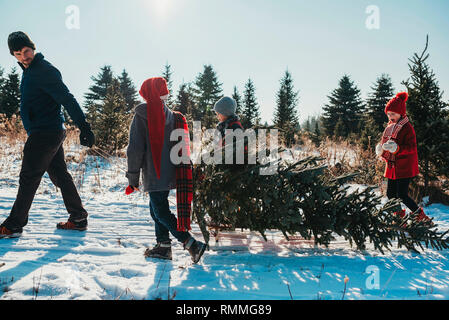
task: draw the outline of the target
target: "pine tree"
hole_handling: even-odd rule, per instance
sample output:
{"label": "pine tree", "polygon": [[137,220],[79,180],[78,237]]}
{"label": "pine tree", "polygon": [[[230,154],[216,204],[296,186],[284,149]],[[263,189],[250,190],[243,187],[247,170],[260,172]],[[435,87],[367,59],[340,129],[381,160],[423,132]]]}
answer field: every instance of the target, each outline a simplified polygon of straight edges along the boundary
{"label": "pine tree", "polygon": [[108,90],[109,86],[112,84],[114,77],[111,66],[107,65],[100,68],[100,71],[97,77],[92,76],[91,79],[94,83],[93,85],[89,87],[89,92],[85,94],[86,104],[87,106],[93,103],[94,104],[103,101],[106,97]]}
{"label": "pine tree", "polygon": [[276,106],[273,123],[277,126],[282,131],[285,140],[288,146],[294,141],[294,135],[299,126],[298,115],[297,111],[298,97],[298,92],[294,88],[292,76],[287,69],[283,77],[280,81],[281,86],[277,93],[276,102]]}
{"label": "pine tree", "polygon": [[[344,75],[339,82],[339,87],[334,90],[329,97],[329,104],[326,104],[323,108],[324,112],[323,117],[323,125],[328,136],[340,136],[347,137],[352,133],[358,133],[359,127],[360,129],[359,123],[364,111],[364,106],[360,96],[360,91],[348,75]],[[342,121],[339,125],[338,132],[334,132],[340,119]]]}
{"label": "pine tree", "polygon": [[325,165],[319,164],[322,159],[310,157],[291,163],[281,162],[277,171],[271,175],[261,175],[258,170],[264,166],[271,166],[273,163],[262,165],[260,161],[253,165],[248,165],[236,174],[221,165],[196,165],[194,169],[194,191],[193,212],[206,241],[209,242],[209,228],[225,228],[233,230],[242,228],[259,232],[267,241],[266,230],[274,229],[281,231],[286,239],[294,235],[299,235],[305,239],[313,239],[316,244],[328,246],[337,234],[360,250],[366,250],[366,243],[372,243],[375,249],[383,253],[393,247],[393,241],[397,241],[397,246],[416,252],[425,245],[441,250],[449,248],[449,238],[428,224],[416,221],[417,213],[408,215],[402,219],[392,213],[400,209],[400,200],[393,200],[381,206],[381,197],[374,193],[374,187],[349,192],[347,184],[355,178],[357,174],[349,174],[335,178],[330,176]]}
{"label": "pine tree", "polygon": [[123,111],[123,106],[126,102],[121,92],[119,79],[113,79],[111,83],[108,87],[106,95],[103,101],[97,105],[97,113],[95,117],[95,122],[91,124],[96,137],[96,145],[100,148],[110,153],[115,152],[123,148],[127,145],[128,139],[129,127],[131,115]]}
{"label": "pine tree", "polygon": [[402,83],[408,88],[409,97],[407,103],[407,111],[416,133],[419,159],[420,171],[424,178],[425,193],[431,180],[438,180],[439,176],[444,175],[449,176],[449,115],[448,104],[443,101],[442,97],[443,93],[440,89],[434,73],[427,63],[429,56],[427,52],[428,46],[428,38],[427,36],[425,48],[421,54],[415,53],[410,60],[409,66],[411,77]]}
{"label": "pine tree", "polygon": [[338,120],[336,125],[334,129],[334,136],[335,138],[342,137],[346,137],[348,134],[348,129],[345,124],[341,117]]}
{"label": "pine tree", "polygon": [[175,105],[174,110],[177,111],[181,112],[183,115],[192,117],[191,116],[192,110],[192,108],[194,104],[194,98],[191,86],[187,83],[182,83],[179,88],[176,100],[174,104]]}
{"label": "pine tree", "polygon": [[362,146],[365,150],[369,150],[373,153],[375,152],[375,148],[378,142],[380,142],[383,132],[383,130],[379,130],[379,127],[374,118],[368,118],[363,121],[365,122],[364,123],[363,128],[360,137],[360,142]]}
{"label": "pine tree", "polygon": [[366,106],[366,113],[365,123],[369,120],[374,123],[375,127],[379,131],[383,132],[385,125],[387,121],[387,118],[384,112],[385,106],[394,95],[394,89],[391,78],[386,74],[382,74],[376,81],[371,88],[372,91],[369,95]]}
{"label": "pine tree", "polygon": [[4,113],[9,120],[13,115],[18,115],[20,108],[20,83],[19,76],[16,70],[16,68],[12,68],[10,73],[5,78],[1,87],[0,113]]}
{"label": "pine tree", "polygon": [[198,75],[193,86],[193,91],[195,99],[195,104],[193,110],[192,109],[193,120],[202,122],[202,126],[208,128],[215,127],[216,119],[213,109],[214,104],[222,97],[222,84],[218,80],[217,74],[211,65],[205,65],[203,72]]}
{"label": "pine tree", "polygon": [[243,96],[243,104],[242,117],[241,121],[242,125],[245,129],[253,128],[259,124],[260,120],[260,115],[259,108],[256,97],[255,92],[256,89],[252,80],[249,78],[246,84]]}
{"label": "pine tree", "polygon": [[97,122],[97,117],[101,112],[101,108],[102,104],[106,98],[107,93],[109,88],[112,84],[114,80],[114,76],[111,66],[106,65],[100,68],[100,71],[97,76],[98,77],[92,76],[91,79],[94,83],[89,87],[89,91],[85,95],[85,101],[84,105],[87,110],[87,118],[91,125]]}
{"label": "pine tree", "polygon": [[305,132],[311,132],[311,125],[310,118],[309,116],[303,126]]}
{"label": "pine tree", "polygon": [[118,79],[120,83],[120,90],[125,100],[124,111],[128,113],[132,112],[137,105],[139,101],[138,98],[138,94],[135,86],[133,82],[130,78],[128,74],[124,68],[122,72]]}
{"label": "pine tree", "polygon": [[232,97],[236,102],[237,107],[236,108],[236,114],[240,117],[241,117],[242,111],[242,100],[241,96],[238,91],[237,86],[234,86]]}
{"label": "pine tree", "polygon": [[167,64],[169,63],[167,62],[162,73],[162,77],[164,77],[167,83],[167,87],[169,91],[169,96],[167,100],[166,99],[166,104],[169,108],[173,108],[173,101],[174,93],[172,89],[173,89],[173,84],[172,75],[173,73],[171,69],[171,65]]}
{"label": "pine tree", "polygon": [[317,121],[315,121],[315,128],[313,134],[311,135],[311,139],[314,144],[318,147],[320,145],[321,141],[321,132],[319,126],[319,122]]}

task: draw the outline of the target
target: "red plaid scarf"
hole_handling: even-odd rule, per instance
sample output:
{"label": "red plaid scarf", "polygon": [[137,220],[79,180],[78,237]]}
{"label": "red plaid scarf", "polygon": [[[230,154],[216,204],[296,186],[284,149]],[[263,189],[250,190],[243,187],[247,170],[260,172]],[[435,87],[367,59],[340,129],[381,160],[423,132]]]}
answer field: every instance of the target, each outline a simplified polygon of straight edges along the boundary
{"label": "red plaid scarf", "polygon": [[[409,120],[407,116],[405,116],[396,123],[390,121],[388,125],[384,131],[382,139],[382,144],[386,143],[387,141],[391,139],[396,140],[398,134],[404,125],[409,122]],[[385,150],[383,150],[381,157],[387,161],[388,165],[390,168],[394,167],[395,163],[395,154]]]}
{"label": "red plaid scarf", "polygon": [[[191,220],[191,206],[193,195],[192,162],[187,163],[182,162],[176,166],[176,186],[177,208],[177,231],[186,231],[191,230],[190,224]],[[175,119],[175,129],[184,129],[184,136],[177,142],[184,141],[187,152],[187,155],[190,159],[190,137],[187,122],[184,116],[179,112],[174,111]],[[182,152],[183,148],[182,147],[177,155],[181,157],[183,156]]]}

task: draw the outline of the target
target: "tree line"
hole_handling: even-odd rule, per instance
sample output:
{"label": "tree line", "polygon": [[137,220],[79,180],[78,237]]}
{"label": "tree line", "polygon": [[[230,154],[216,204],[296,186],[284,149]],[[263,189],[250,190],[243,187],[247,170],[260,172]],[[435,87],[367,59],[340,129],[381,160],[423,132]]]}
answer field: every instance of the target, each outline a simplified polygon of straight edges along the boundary
{"label": "tree line", "polygon": [[[287,69],[279,81],[271,128],[278,128],[284,143],[289,146],[297,142],[301,134],[307,134],[318,147],[321,140],[326,137],[347,139],[354,143],[361,143],[366,149],[374,148],[385,127],[387,119],[384,113],[385,104],[397,93],[388,74],[381,74],[373,83],[366,99],[362,99],[361,91],[348,73],[343,75],[335,89],[327,96],[328,102],[323,106],[321,115],[309,118],[303,123],[299,124],[299,91],[295,88],[292,74]],[[409,60],[410,77],[402,82],[409,94],[407,105],[408,116],[414,125],[417,137],[421,168],[425,177],[426,185],[440,175],[449,175],[449,118],[448,103],[443,101],[442,93],[435,75],[428,63],[427,41],[426,46],[422,53],[415,53]],[[98,146],[113,152],[121,149],[127,145],[129,124],[131,120],[133,108],[140,102],[136,87],[125,69],[120,75],[115,75],[110,65],[102,66],[97,75],[91,77],[92,83],[84,96],[84,107],[88,119],[97,137]],[[167,80],[170,93],[167,103],[170,108],[182,112],[190,122],[201,121],[203,127],[213,128],[217,122],[213,109],[214,103],[224,95],[218,75],[212,65],[205,65],[193,81],[182,83],[176,91],[173,87],[173,69],[167,62],[159,74]],[[237,112],[245,128],[269,127],[267,123],[262,124],[254,79],[249,78],[243,86],[242,93],[235,84],[231,95],[237,103]],[[19,114],[20,100],[20,80],[16,68],[12,69],[7,75],[0,66],[0,112],[8,119]],[[66,113],[66,121],[70,120]]]}

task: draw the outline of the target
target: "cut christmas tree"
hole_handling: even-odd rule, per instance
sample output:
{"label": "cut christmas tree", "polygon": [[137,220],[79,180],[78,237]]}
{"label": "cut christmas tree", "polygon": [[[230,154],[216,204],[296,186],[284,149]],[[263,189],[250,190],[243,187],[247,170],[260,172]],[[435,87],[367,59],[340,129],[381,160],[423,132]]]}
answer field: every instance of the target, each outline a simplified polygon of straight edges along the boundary
{"label": "cut christmas tree", "polygon": [[194,169],[194,195],[193,212],[206,241],[210,240],[209,229],[246,229],[259,232],[266,239],[266,230],[280,230],[288,241],[290,237],[299,235],[306,240],[313,240],[315,244],[327,246],[338,236],[343,237],[351,246],[355,245],[358,250],[365,250],[368,242],[373,244],[374,248],[383,253],[391,248],[395,240],[398,247],[405,247],[411,251],[418,252],[418,248],[431,247],[437,249],[449,248],[449,239],[431,223],[418,222],[415,212],[402,218],[393,214],[401,209],[400,200],[394,199],[381,206],[381,197],[376,195],[373,187],[349,192],[347,184],[358,174],[354,173],[336,177],[330,176],[326,166],[319,163],[324,159],[313,157],[309,157],[292,163],[280,161],[277,172],[271,175],[260,175],[259,169],[273,165],[273,161],[264,164],[259,158],[256,164],[241,166],[238,171],[232,169],[232,165],[197,164]]}

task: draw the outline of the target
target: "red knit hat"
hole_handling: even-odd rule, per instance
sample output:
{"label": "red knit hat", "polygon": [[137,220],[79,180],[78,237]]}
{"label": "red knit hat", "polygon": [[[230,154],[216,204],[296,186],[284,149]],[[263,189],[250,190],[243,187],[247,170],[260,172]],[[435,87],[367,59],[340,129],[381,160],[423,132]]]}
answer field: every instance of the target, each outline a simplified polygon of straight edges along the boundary
{"label": "red knit hat", "polygon": [[162,101],[160,97],[169,94],[165,78],[157,77],[148,79],[142,84],[139,94],[144,98],[147,103],[147,117],[148,123],[150,143],[154,167],[159,180],[160,178],[160,172],[162,152],[163,144],[164,144],[165,114]]}
{"label": "red knit hat", "polygon": [[406,102],[408,98],[408,96],[407,92],[400,92],[392,99],[388,102],[385,108],[385,113],[389,112],[394,112],[404,116],[406,115]]}

